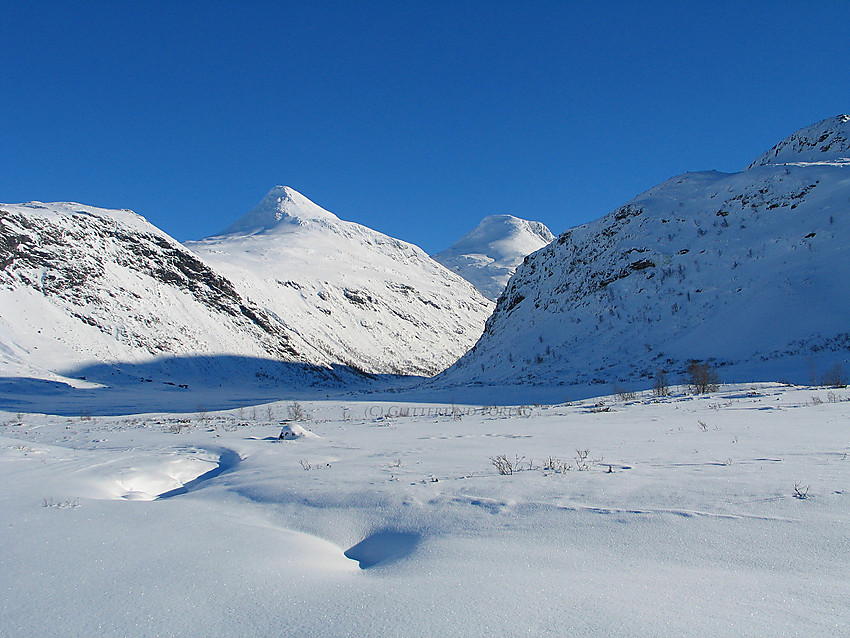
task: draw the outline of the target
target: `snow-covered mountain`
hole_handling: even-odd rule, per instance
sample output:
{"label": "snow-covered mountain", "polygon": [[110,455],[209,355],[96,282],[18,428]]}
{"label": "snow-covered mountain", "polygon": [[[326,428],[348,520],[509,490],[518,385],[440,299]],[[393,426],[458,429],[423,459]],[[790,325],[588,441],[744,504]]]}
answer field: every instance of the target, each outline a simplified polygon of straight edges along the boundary
{"label": "snow-covered mountain", "polygon": [[197,362],[201,375],[216,357],[302,362],[310,362],[312,353],[297,342],[296,336],[267,311],[236,291],[233,285],[179,243],[132,211],[103,209],[73,203],[33,204],[0,204],[0,367],[5,375],[42,378],[104,364],[147,365],[156,360],[167,370],[171,361],[190,359]]}
{"label": "snow-covered mountain", "polygon": [[218,235],[185,245],[232,282],[242,295],[258,304],[294,335],[295,342],[312,348],[311,361],[319,363],[343,363],[372,373],[435,374],[454,362],[477,340],[493,307],[472,285],[428,257],[420,248],[357,224],[340,219],[287,186],[274,187],[258,206]]}
{"label": "snow-covered mountain", "polygon": [[564,232],[555,242],[530,256],[516,271],[477,345],[439,379],[444,383],[584,383],[638,380],[664,368],[675,380],[691,358],[714,362],[725,380],[751,380],[762,376],[806,382],[833,365],[847,365],[850,348],[850,241],[850,117],[843,115],[820,122],[791,135],[739,173],[701,172],[677,176],[642,194],[601,219]]}
{"label": "snow-covered mountain", "polygon": [[503,291],[510,277],[525,257],[554,240],[554,234],[541,222],[524,220],[510,215],[492,215],[484,218],[480,224],[447,249],[431,257],[471,283],[486,297],[495,301]]}
{"label": "snow-covered mountain", "polygon": [[340,365],[377,373],[434,374],[452,363],[476,341],[493,306],[470,285],[426,256],[419,248],[335,217],[291,189],[277,188],[256,208],[228,229],[228,234],[193,243],[190,250],[131,211],[103,209],[71,203],[0,204],[0,375],[55,379],[84,375],[101,380],[119,369],[136,377],[163,376],[179,382],[204,378],[255,378],[273,383],[324,382],[349,375]]}

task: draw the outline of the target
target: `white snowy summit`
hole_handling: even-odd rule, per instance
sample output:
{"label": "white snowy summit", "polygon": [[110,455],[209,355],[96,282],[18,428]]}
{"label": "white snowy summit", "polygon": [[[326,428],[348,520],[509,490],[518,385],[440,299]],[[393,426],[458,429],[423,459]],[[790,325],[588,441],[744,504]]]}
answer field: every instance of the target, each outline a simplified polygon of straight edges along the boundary
{"label": "white snowy summit", "polygon": [[232,282],[243,295],[253,300],[294,333],[297,350],[309,353],[309,361],[321,364],[347,364],[371,373],[436,374],[458,359],[476,341],[493,306],[466,281],[434,261],[417,246],[395,239],[356,223],[342,220],[289,187],[275,186],[259,205],[219,235],[185,245]]}
{"label": "white snowy summit", "polygon": [[524,220],[510,215],[492,215],[484,218],[480,224],[447,249],[434,255],[433,258],[471,283],[486,297],[494,301],[501,295],[510,277],[525,257],[554,240],[554,234],[541,222]]}
{"label": "white snowy summit", "polygon": [[646,379],[662,368],[676,381],[690,359],[715,363],[724,381],[766,379],[808,382],[837,365],[847,369],[850,352],[850,215],[850,162],[846,161],[850,118],[844,114],[796,132],[740,173],[700,172],[677,176],[642,194],[601,219],[567,231],[547,247],[531,255],[516,271],[477,345],[440,379],[445,383],[552,383],[581,384]]}
{"label": "white snowy summit", "polygon": [[282,224],[290,223],[300,225],[305,225],[312,221],[321,220],[340,221],[334,214],[320,207],[298,192],[288,186],[275,186],[257,206],[219,234],[221,235],[242,234],[250,234],[272,230]]}

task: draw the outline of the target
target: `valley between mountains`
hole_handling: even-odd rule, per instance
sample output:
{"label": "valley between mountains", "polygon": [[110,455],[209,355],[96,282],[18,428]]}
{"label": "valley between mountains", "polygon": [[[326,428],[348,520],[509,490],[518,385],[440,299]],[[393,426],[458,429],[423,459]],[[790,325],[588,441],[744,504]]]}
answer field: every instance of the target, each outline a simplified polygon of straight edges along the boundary
{"label": "valley between mountains", "polygon": [[553,234],[542,224],[498,211],[433,258],[418,247],[338,217],[290,187],[276,186],[249,212],[207,239],[182,244],[131,211],[37,201],[0,207],[0,636],[180,635],[333,636],[687,636],[846,635],[850,624],[850,390],[850,117],[841,114],[798,130],[736,173],[690,172],[668,179],[595,221]]}

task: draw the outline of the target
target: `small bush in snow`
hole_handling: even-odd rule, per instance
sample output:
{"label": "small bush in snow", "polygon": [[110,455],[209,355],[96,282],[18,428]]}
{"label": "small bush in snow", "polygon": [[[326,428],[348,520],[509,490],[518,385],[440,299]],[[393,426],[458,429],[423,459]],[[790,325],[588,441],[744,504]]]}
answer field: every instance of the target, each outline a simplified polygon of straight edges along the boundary
{"label": "small bush in snow", "polygon": [[80,506],[79,497],[62,501],[56,501],[52,498],[43,498],[43,507],[56,508],[76,508]]}
{"label": "small bush in snow", "polygon": [[692,393],[697,394],[702,394],[717,391],[720,383],[719,375],[709,364],[696,361],[691,361],[688,365],[686,379]]}
{"label": "small bush in snow", "polygon": [[841,363],[837,363],[822,373],[821,380],[823,385],[836,388],[845,387],[847,383],[846,375],[845,375],[843,367]]}
{"label": "small bush in snow", "polygon": [[489,459],[500,475],[510,475],[521,470],[521,464],[525,457],[515,457],[515,461],[511,461],[506,455],[502,454],[494,457],[489,457]]}
{"label": "small bush in snow", "polygon": [[653,395],[656,397],[665,397],[670,395],[670,389],[666,374],[664,370],[658,369],[653,378]]}
{"label": "small bush in snow", "polygon": [[552,471],[556,473],[564,473],[572,469],[570,464],[566,461],[550,455],[544,463],[543,468],[545,470]]}
{"label": "small bush in snow", "polygon": [[289,420],[298,422],[308,420],[307,414],[299,402],[293,400],[288,406]]}
{"label": "small bush in snow", "polygon": [[809,485],[803,486],[800,482],[796,482],[794,486],[794,492],[792,496],[799,499],[804,499],[808,498]]}
{"label": "small bush in snow", "polygon": [[576,469],[579,471],[588,471],[590,467],[588,460],[589,450],[585,449],[583,450],[576,450],[576,456],[575,460],[576,464]]}
{"label": "small bush in snow", "polygon": [[170,423],[167,429],[169,433],[179,434],[185,429],[190,427],[188,420],[180,419],[171,423]]}
{"label": "small bush in snow", "polygon": [[211,418],[207,410],[203,405],[199,405],[196,410],[197,419],[203,426],[208,426]]}
{"label": "small bush in snow", "polygon": [[614,392],[617,396],[620,401],[631,401],[636,399],[637,394],[633,391],[628,390],[622,387],[615,383],[613,387]]}

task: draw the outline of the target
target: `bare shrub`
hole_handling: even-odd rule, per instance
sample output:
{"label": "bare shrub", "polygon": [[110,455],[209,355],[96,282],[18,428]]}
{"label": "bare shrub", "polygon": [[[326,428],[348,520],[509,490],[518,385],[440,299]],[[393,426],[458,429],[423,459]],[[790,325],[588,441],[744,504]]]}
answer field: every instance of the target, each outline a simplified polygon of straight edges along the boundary
{"label": "bare shrub", "polygon": [[719,387],[720,381],[719,374],[707,363],[694,360],[688,364],[686,378],[690,391],[695,394],[702,394],[716,391]]}
{"label": "bare shrub", "polygon": [[809,485],[802,485],[801,482],[795,482],[792,497],[800,499],[804,499],[808,498]]}
{"label": "bare shrub", "polygon": [[300,403],[296,401],[292,401],[288,406],[289,421],[304,421],[308,420],[308,416]]}
{"label": "bare shrub", "polygon": [[196,409],[196,413],[197,419],[203,426],[208,426],[211,418],[206,408],[202,405],[198,405]]}
{"label": "bare shrub", "polygon": [[576,450],[576,459],[575,457],[576,469],[579,471],[587,471],[590,469],[590,465],[588,461],[589,449],[585,449],[583,450]]}
{"label": "bare shrub", "polygon": [[628,401],[635,400],[637,396],[635,392],[622,387],[615,383],[613,387],[614,392],[617,396],[620,401]]}
{"label": "bare shrub", "polygon": [[607,412],[611,410],[610,406],[607,406],[603,400],[600,400],[590,408],[590,412],[594,413]]}
{"label": "bare shrub", "polygon": [[452,403],[451,410],[451,416],[453,421],[460,421],[463,419],[463,415],[462,411],[453,404]]}
{"label": "bare shrub", "polygon": [[489,457],[489,459],[500,475],[511,475],[516,472],[520,471],[522,462],[526,457],[522,457],[516,456],[513,462],[504,454],[493,457]]}
{"label": "bare shrub", "polygon": [[80,503],[79,497],[77,497],[70,499],[58,501],[51,498],[44,497],[43,500],[43,507],[50,508],[58,508],[62,509],[67,508],[75,508],[79,507]]}
{"label": "bare shrub", "polygon": [[841,388],[847,386],[847,379],[842,364],[838,362],[825,371],[821,376],[821,381],[822,385],[837,388]]}
{"label": "bare shrub", "polygon": [[188,419],[179,419],[175,421],[170,423],[167,429],[168,433],[180,434],[184,429],[188,429],[190,427],[190,423]]}
{"label": "bare shrub", "polygon": [[665,397],[670,395],[670,389],[668,380],[665,371],[661,369],[657,369],[653,378],[653,395],[656,397]]}
{"label": "bare shrub", "polygon": [[572,469],[571,465],[565,460],[550,455],[544,462],[543,469],[557,473],[564,473]]}

